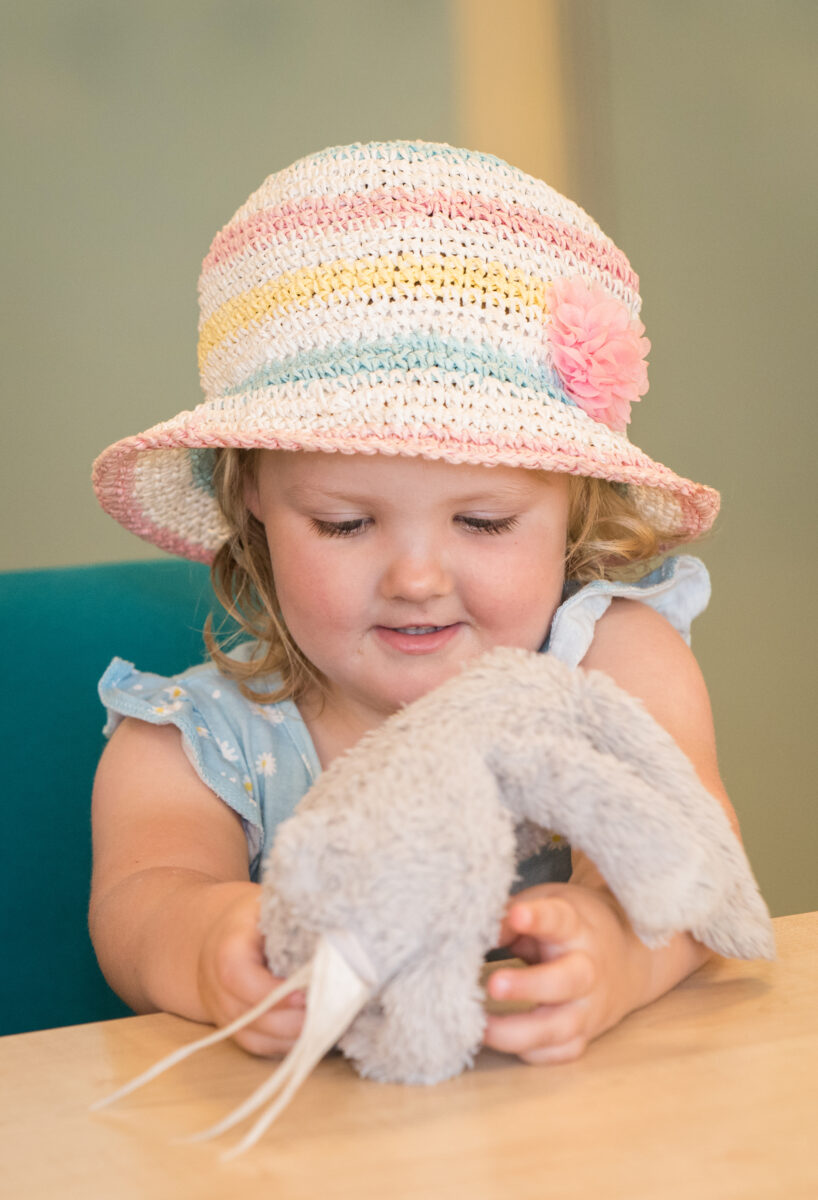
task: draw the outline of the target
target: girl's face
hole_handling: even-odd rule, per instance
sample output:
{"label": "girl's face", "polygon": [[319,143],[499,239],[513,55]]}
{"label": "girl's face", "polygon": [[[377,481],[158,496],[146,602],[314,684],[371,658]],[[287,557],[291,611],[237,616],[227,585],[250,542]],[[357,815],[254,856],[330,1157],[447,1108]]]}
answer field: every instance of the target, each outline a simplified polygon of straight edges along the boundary
{"label": "girl's face", "polygon": [[259,453],[257,476],[247,493],[248,506],[265,528],[282,616],[295,642],[328,682],[326,705],[341,724],[357,735],[450,677],[469,659],[500,644],[537,650],[544,640],[562,593],[569,501],[568,476],[515,468],[460,465],[409,457],[313,452],[266,451]]}

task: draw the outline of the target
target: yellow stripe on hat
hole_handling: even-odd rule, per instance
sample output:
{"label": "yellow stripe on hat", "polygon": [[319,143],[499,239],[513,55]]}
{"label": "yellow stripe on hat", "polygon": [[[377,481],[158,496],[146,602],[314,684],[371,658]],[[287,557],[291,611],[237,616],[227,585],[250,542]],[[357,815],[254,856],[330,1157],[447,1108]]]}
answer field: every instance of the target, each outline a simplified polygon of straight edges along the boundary
{"label": "yellow stripe on hat", "polygon": [[202,326],[199,337],[198,358],[200,370],[217,344],[239,330],[296,306],[305,307],[314,301],[325,302],[331,297],[358,291],[362,293],[387,292],[404,299],[420,292],[428,296],[450,296],[454,293],[472,293],[475,303],[479,295],[494,306],[503,305],[517,310],[532,307],[545,309],[546,282],[515,268],[508,268],[498,261],[487,262],[475,257],[461,259],[441,256],[414,257],[401,254],[397,256],[343,260],[282,274],[269,283],[249,290],[225,302]]}

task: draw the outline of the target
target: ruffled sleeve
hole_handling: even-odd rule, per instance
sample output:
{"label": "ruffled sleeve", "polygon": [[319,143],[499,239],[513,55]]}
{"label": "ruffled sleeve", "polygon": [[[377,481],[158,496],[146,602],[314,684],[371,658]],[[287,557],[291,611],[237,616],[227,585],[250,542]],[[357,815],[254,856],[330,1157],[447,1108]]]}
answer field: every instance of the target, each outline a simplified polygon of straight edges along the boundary
{"label": "ruffled sleeve", "polygon": [[291,815],[297,803],[320,772],[317,756],[298,712],[290,701],[269,705],[253,704],[243,696],[234,682],[222,676],[213,664],[206,664],[174,677],[165,677],[137,670],[131,663],[115,658],[99,682],[99,695],[109,714],[104,732],[108,737],[124,717],[133,717],[157,725],[171,724],[180,729],[184,751],[202,781],[241,818],[247,836],[251,878],[257,878],[260,863],[270,848],[278,824]]}
{"label": "ruffled sleeve", "polygon": [[633,599],[647,604],[663,615],[689,644],[692,621],[706,608],[710,597],[710,581],[706,567],[699,559],[687,554],[667,558],[657,569],[635,582],[595,581],[581,587],[566,598],[555,613],[548,639],[543,648],[570,666],[578,666],[591,646],[597,622],[615,597]]}

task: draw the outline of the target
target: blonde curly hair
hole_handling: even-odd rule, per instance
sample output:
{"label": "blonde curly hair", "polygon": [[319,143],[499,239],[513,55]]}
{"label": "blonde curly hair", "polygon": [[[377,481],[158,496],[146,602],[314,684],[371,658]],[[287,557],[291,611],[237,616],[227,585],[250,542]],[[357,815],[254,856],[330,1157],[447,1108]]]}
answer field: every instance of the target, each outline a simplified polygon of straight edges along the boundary
{"label": "blonde curly hair", "polygon": [[[239,628],[222,639],[209,617],[205,629],[206,650],[223,674],[237,681],[243,694],[257,702],[269,703],[289,698],[298,700],[309,686],[324,684],[323,677],[293,641],[280,611],[264,527],[245,505],[245,485],[255,471],[258,451],[227,448],[217,450],[212,479],[216,496],[231,532],[216,554],[210,569],[214,592],[228,616]],[[566,580],[582,584],[597,579],[637,578],[657,563],[660,556],[682,541],[645,521],[628,497],[627,488],[604,480],[569,475],[569,513],[565,560]],[[261,652],[247,661],[231,657],[230,647],[247,636],[257,641]],[[264,687],[270,676],[276,677],[276,687]]]}

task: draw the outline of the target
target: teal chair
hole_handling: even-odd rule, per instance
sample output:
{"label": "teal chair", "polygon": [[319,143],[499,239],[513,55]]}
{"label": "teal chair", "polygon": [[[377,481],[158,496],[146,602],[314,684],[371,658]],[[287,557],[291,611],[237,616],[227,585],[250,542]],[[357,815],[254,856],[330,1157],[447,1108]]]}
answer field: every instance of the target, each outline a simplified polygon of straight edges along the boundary
{"label": "teal chair", "polygon": [[99,971],[86,928],[91,863],[90,800],[94,770],[103,746],[104,713],[95,685],[113,655],[133,661],[146,670],[164,674],[179,672],[204,657],[202,630],[208,612],[219,611],[211,590],[206,566],[168,560],[0,573],[0,611],[4,633],[4,658],[0,699],[2,713],[4,786],[2,844],[0,851],[2,902],[0,906],[0,1035],[129,1015],[130,1010],[111,992]]}

